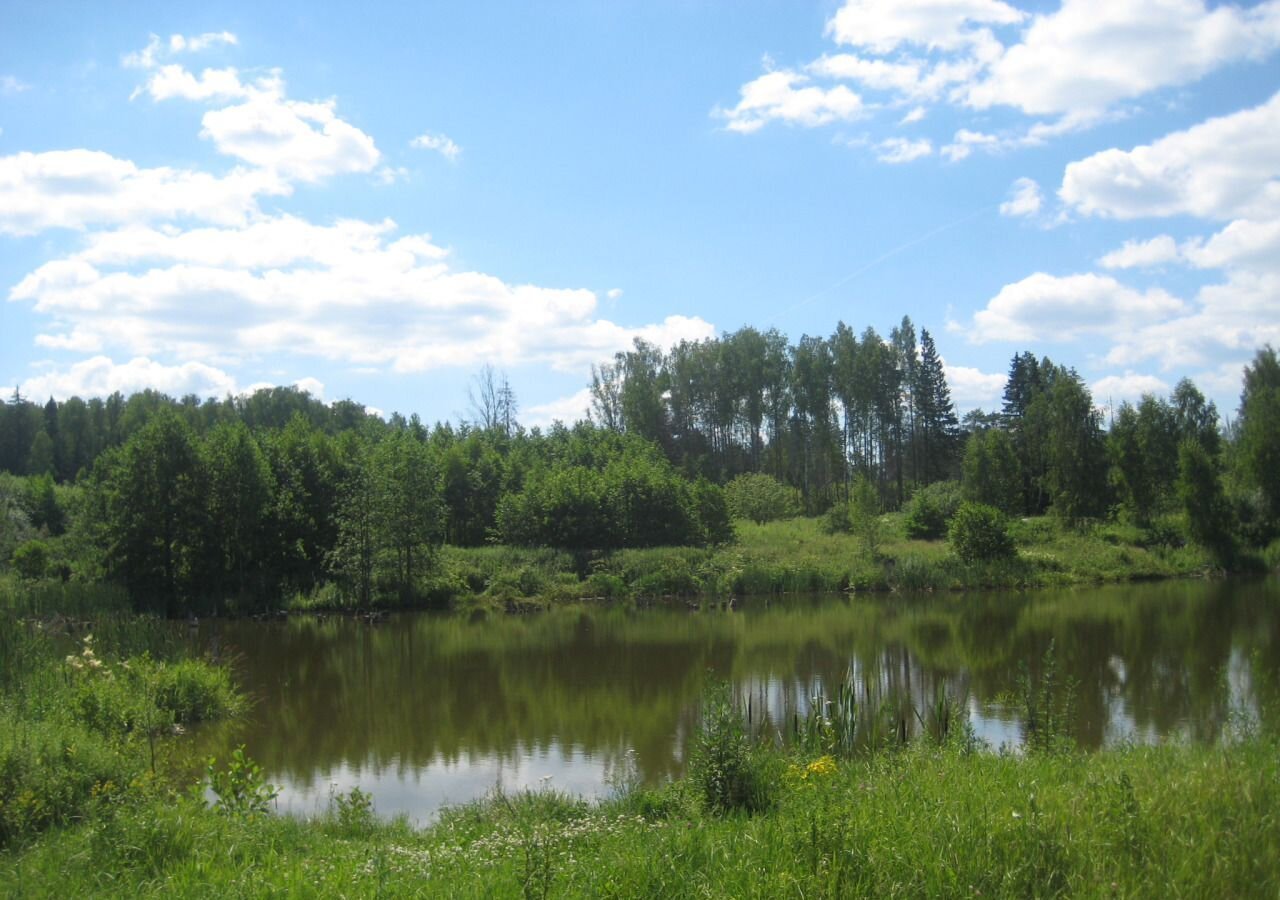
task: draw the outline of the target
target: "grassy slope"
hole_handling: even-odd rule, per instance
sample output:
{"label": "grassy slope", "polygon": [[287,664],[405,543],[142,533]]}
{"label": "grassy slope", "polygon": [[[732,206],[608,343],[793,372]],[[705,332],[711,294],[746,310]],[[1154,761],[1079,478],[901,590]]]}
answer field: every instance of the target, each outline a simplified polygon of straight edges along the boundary
{"label": "grassy slope", "polygon": [[[1015,523],[1018,559],[998,563],[966,565],[953,555],[945,541],[908,540],[903,536],[901,514],[882,516],[882,540],[873,555],[853,534],[825,534],[818,519],[799,518],[760,525],[738,521],[736,543],[717,548],[657,548],[620,551],[579,560],[564,552],[503,547],[444,548],[429,593],[440,605],[501,604],[515,608],[586,598],[755,595],[832,591],[947,590],[993,588],[1022,588],[1199,575],[1213,570],[1207,556],[1196,547],[1144,546],[1149,536],[1138,529],[1109,525],[1073,532],[1044,517]],[[340,604],[336,591],[316,598],[295,597],[293,608],[303,609]]]}

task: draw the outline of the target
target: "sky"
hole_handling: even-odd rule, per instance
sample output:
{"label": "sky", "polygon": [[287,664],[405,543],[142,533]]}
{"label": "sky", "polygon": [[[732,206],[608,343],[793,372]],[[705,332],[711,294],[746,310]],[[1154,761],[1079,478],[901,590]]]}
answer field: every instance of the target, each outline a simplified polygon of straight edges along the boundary
{"label": "sky", "polygon": [[511,379],[526,426],[582,417],[591,368],[640,337],[664,346],[750,327],[829,336],[839,321],[885,334],[906,315],[936,338],[958,408],[997,408],[1011,356],[1026,349],[1076,368],[1102,406],[1169,390],[1189,376],[1231,417],[1238,404],[1242,368],[1264,343],[1280,344],[1280,1],[1205,4],[1196,0],[1075,0],[1022,4],[991,0],[549,0],[543,3],[106,3],[0,2],[0,389],[40,400],[154,388],[175,395],[225,396],[279,383],[433,421],[469,418],[468,388],[486,363]]}

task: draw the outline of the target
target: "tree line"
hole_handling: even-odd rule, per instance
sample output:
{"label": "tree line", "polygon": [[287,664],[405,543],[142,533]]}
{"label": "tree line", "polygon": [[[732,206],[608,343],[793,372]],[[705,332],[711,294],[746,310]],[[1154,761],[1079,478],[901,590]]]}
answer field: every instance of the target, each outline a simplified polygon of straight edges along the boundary
{"label": "tree line", "polygon": [[1193,537],[1227,560],[1239,542],[1265,546],[1280,521],[1280,368],[1273,348],[1263,348],[1245,371],[1241,408],[1232,429],[1223,429],[1216,409],[1190,381],[1181,381],[1167,399],[1153,396],[1120,407],[1108,423],[1076,371],[1026,352],[1012,358],[1001,409],[958,418],[933,337],[906,318],[885,337],[839,324],[829,337],[805,336],[792,345],[779,332],[748,329],[663,350],[642,341],[592,371],[590,421],[543,430],[520,427],[514,389],[489,368],[475,378],[473,421],[427,427],[416,416],[379,418],[349,399],[328,405],[293,387],[222,399],[171,398],[156,392],[38,404],[16,394],[0,410],[0,564],[29,573],[117,581],[139,596],[180,604],[199,597],[310,591],[330,581],[364,602],[387,591],[409,596],[428,590],[438,546],[502,543],[586,552],[661,545],[707,545],[731,539],[731,514],[753,517],[742,497],[770,495],[741,477],[768,478],[796,497],[764,505],[814,515],[851,502],[879,511],[894,510],[932,484],[957,481],[965,496],[1020,516],[1052,514],[1071,524],[1108,518],[1158,530],[1180,515]]}

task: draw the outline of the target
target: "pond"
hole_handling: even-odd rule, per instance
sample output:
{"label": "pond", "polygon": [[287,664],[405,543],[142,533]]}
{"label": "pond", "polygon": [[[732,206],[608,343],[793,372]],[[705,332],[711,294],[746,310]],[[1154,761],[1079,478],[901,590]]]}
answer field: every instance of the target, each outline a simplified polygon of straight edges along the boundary
{"label": "pond", "polygon": [[393,615],[372,623],[348,617],[296,617],[273,622],[221,621],[201,623],[196,640],[232,662],[256,704],[244,721],[196,735],[201,751],[223,756],[239,742],[281,789],[280,809],[308,815],[324,808],[332,792],[358,787],[371,794],[378,813],[428,822],[441,805],[470,801],[498,787],[509,791],[546,786],[587,796],[605,795],[618,780],[639,777],[650,784],[681,775],[702,692],[713,680],[727,680],[756,729],[785,734],[818,692],[829,695],[852,673],[860,701],[870,708],[887,697],[908,699],[923,711],[940,688],[964,703],[976,734],[994,749],[1021,743],[1020,673],[1038,674],[1051,643],[1057,666],[1074,683],[1074,738],[1087,749],[1124,741],[1217,740],[1231,723],[1258,715],[1259,699],[1275,694],[1280,663],[1280,580],[1172,582],[1024,593],[762,599],[698,611],[681,602],[655,607],[579,607],[526,616]]}

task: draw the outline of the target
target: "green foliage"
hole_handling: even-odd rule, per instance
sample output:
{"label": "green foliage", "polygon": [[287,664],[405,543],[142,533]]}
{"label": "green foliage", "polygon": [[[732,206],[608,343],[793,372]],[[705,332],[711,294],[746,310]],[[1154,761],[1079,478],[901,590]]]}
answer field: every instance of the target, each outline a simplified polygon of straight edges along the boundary
{"label": "green foliage", "polygon": [[997,428],[988,428],[972,433],[966,442],[962,464],[964,498],[998,508],[1007,513],[1012,513],[1021,503],[1022,478],[1021,467],[1013,441],[1008,432]]}
{"label": "green foliage", "polygon": [[172,413],[159,414],[137,432],[127,444],[98,458],[89,483],[91,498],[88,510],[108,574],[123,583],[139,600],[177,614],[185,600],[197,592],[204,576],[205,551],[212,543],[206,504],[208,485],[199,450],[190,429]]}
{"label": "green foliage", "polygon": [[330,797],[330,809],[333,820],[339,831],[349,836],[357,836],[369,833],[374,829],[377,821],[373,806],[372,796],[358,787],[353,787],[348,793],[341,793],[331,790]]}
{"label": "green foliage", "polygon": [[905,532],[908,538],[929,540],[942,538],[946,534],[947,525],[962,501],[961,484],[951,481],[944,481],[925,486],[914,493],[907,507],[904,522]]}
{"label": "green foliage", "polygon": [[823,529],[831,534],[844,533],[853,535],[858,541],[862,552],[871,557],[876,555],[883,537],[883,530],[878,492],[869,479],[859,475],[851,484],[848,503],[834,505],[822,519]]}
{"label": "green foliage", "polygon": [[700,720],[689,762],[689,777],[707,809],[720,814],[738,811],[758,812],[768,808],[771,802],[771,788],[761,755],[751,745],[744,728],[742,715],[733,703],[727,685],[721,684],[708,689],[704,696]]}
{"label": "green foliage", "polygon": [[1238,424],[1238,460],[1245,478],[1262,496],[1269,528],[1273,531],[1280,526],[1280,358],[1275,349],[1268,345],[1257,353],[1251,365],[1246,368]]}
{"label": "green foliage", "polygon": [[1055,514],[1070,523],[1101,515],[1107,507],[1106,460],[1100,415],[1094,406],[1090,392],[1072,371],[1058,373],[1050,389],[1033,401],[1033,407],[1043,403],[1043,409],[1037,410],[1045,426],[1045,481]]}
{"label": "green foliage", "polygon": [[234,750],[225,769],[219,769],[215,758],[209,758],[206,765],[206,778],[209,790],[216,796],[212,807],[223,815],[245,817],[267,814],[279,793],[279,788],[266,782],[265,776],[259,766],[245,755],[243,745]]}
{"label": "green foliage", "polygon": [[28,580],[36,580],[44,577],[49,569],[51,560],[51,555],[49,547],[45,542],[37,540],[31,540],[19,546],[13,553],[11,560],[11,564],[17,574],[21,577]]}
{"label": "green foliage", "polygon": [[721,489],[705,481],[691,483],[684,479],[654,449],[628,437],[616,455],[611,454],[600,464],[575,464],[567,460],[551,466],[538,467],[529,472],[520,491],[508,493],[499,501],[495,517],[497,534],[504,542],[522,546],[544,546],[578,550],[602,550],[632,547],[699,545],[724,542],[732,534]]}
{"label": "green foliage", "polygon": [[1232,528],[1232,516],[1216,465],[1200,443],[1188,439],[1179,446],[1177,492],[1185,511],[1188,532],[1194,541],[1209,550],[1219,564],[1228,566],[1235,557],[1235,540]]}
{"label": "green foliage", "polygon": [[1023,665],[1019,676],[1017,692],[1021,707],[1024,745],[1032,752],[1064,752],[1074,749],[1075,745],[1072,729],[1075,718],[1075,699],[1076,687],[1074,681],[1060,672],[1055,643],[1051,640],[1034,674]]}
{"label": "green foliage", "polygon": [[784,484],[764,473],[750,473],[739,475],[727,484],[724,490],[728,508],[733,517],[747,520],[760,524],[799,515],[802,503],[799,491]]}
{"label": "green foliage", "polygon": [[51,827],[69,825],[83,817],[96,802],[123,792],[143,773],[142,760],[100,734],[75,723],[51,719],[29,719],[0,708],[0,850],[32,838]]}
{"label": "green foliage", "polygon": [[952,520],[948,533],[948,540],[954,553],[966,563],[983,562],[1013,558],[1017,553],[1005,515],[996,508],[973,502],[964,502],[957,510]]}

